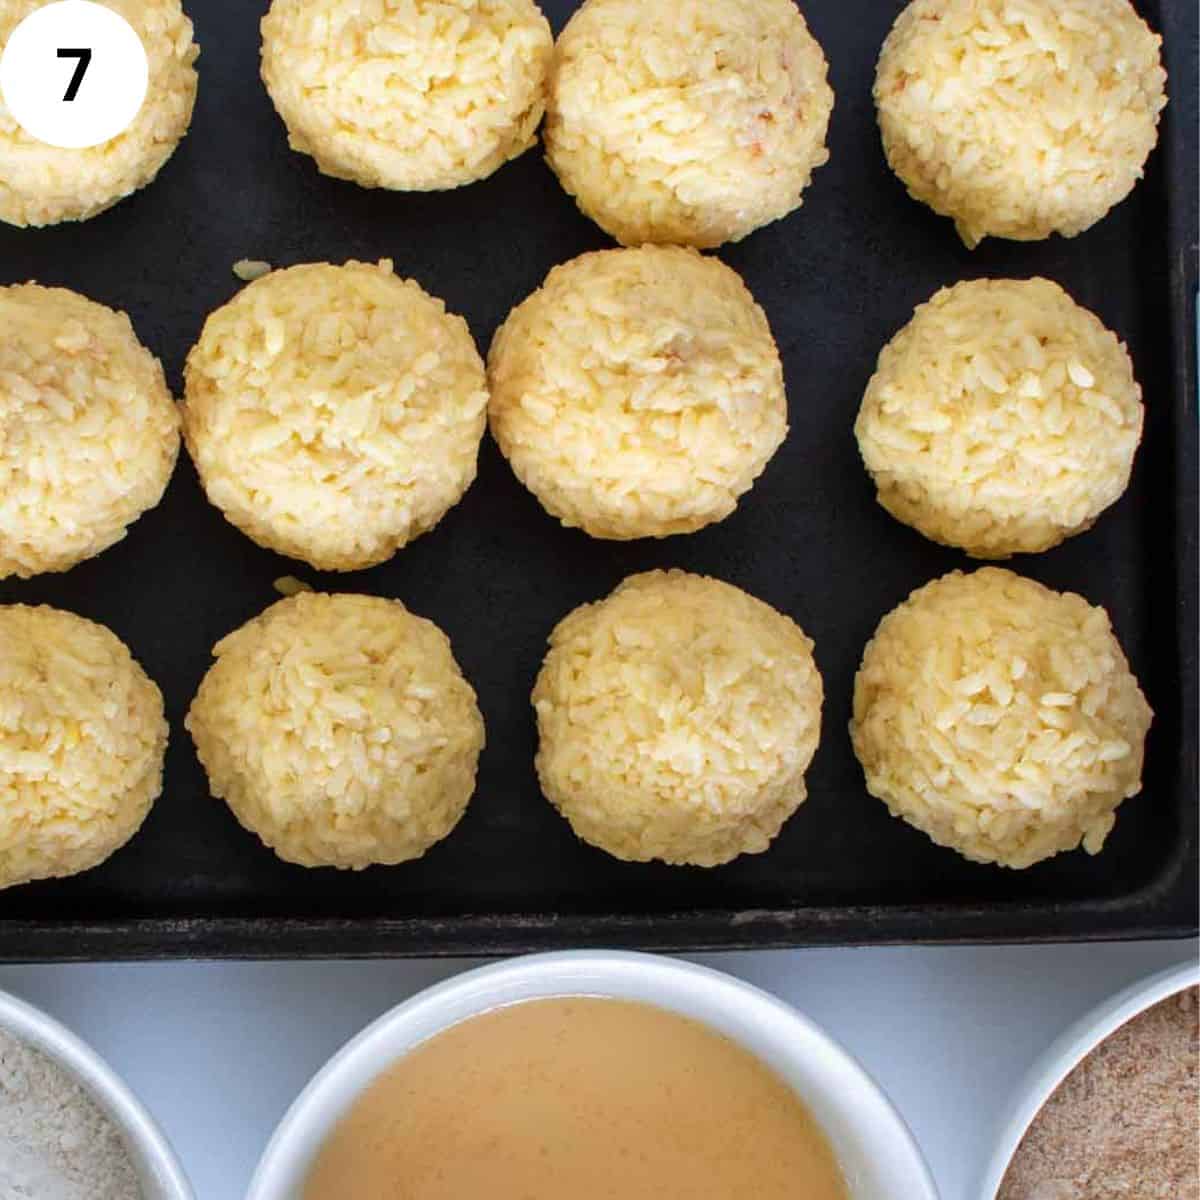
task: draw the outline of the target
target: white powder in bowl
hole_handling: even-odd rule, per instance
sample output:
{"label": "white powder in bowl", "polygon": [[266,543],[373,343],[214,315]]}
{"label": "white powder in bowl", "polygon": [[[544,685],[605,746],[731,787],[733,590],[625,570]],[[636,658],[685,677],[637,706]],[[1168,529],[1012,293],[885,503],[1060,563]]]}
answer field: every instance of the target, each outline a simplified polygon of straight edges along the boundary
{"label": "white powder in bowl", "polygon": [[54,1061],[8,1032],[0,1028],[0,1197],[4,1200],[145,1200],[133,1165],[117,1128],[76,1079]]}

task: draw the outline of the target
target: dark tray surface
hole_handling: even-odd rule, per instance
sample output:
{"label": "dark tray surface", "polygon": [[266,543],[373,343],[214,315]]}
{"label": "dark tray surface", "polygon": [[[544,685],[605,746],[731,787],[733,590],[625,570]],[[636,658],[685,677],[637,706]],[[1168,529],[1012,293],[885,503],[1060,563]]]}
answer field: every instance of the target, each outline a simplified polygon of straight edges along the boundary
{"label": "dark tray surface", "polygon": [[[1145,182],[1107,220],[1077,240],[961,248],[949,223],[906,198],[879,149],[870,92],[875,54],[900,5],[880,0],[809,0],[804,9],[830,60],[835,106],[829,164],[818,171],[799,213],[721,251],[766,308],[786,363],[792,435],[732,518],[699,534],[660,542],[608,544],[559,528],[518,484],[490,440],[484,440],[478,481],[438,528],[384,565],[361,574],[324,576],[253,546],[206,503],[185,455],[162,505],[139,521],[123,544],[65,574],[0,585],[0,600],[53,603],[106,623],[126,640],[165,693],[172,732],[164,794],[138,837],[103,867],[71,880],[25,886],[0,896],[0,959],[493,952],[588,943],[698,949],[804,943],[1181,936],[1197,929],[1195,262],[1196,224],[1196,10],[1191,2],[1144,9],[1166,36],[1172,100]],[[1129,493],[1087,534],[1014,568],[1105,605],[1157,715],[1149,742],[1144,794],[1125,805],[1102,855],[1068,854],[1021,873],[970,864],[893,819],[865,791],[846,731],[854,669],[877,620],[916,586],[968,561],[897,524],[876,505],[852,437],[853,417],[880,346],[937,287],[963,277],[1038,274],[1057,280],[1127,340],[1146,396],[1147,430]],[[257,22],[264,0],[190,0],[201,53],[199,99],[192,131],[153,186],[86,224],[29,232],[0,227],[0,283],[36,277],[126,309],[179,390],[183,360],[207,313],[235,293],[231,264],[244,256],[276,263],[387,257],[467,318],[482,350],[503,317],[559,261],[611,243],[576,211],[535,151],[478,186],[433,196],[371,192],[319,176],[307,158],[291,153],[257,75]],[[537,792],[529,692],[550,628],[574,605],[600,597],[630,572],[671,566],[720,575],[794,616],[814,639],[827,690],[823,740],[809,776],[810,798],[767,852],[712,871],[623,864],[581,844]],[[392,595],[443,626],[479,696],[489,731],[476,796],[459,829],[418,863],[352,875],[286,866],[241,830],[208,790],[181,722],[216,640],[276,599],[271,580],[294,573],[325,588]],[[557,30],[574,4],[544,3]]]}

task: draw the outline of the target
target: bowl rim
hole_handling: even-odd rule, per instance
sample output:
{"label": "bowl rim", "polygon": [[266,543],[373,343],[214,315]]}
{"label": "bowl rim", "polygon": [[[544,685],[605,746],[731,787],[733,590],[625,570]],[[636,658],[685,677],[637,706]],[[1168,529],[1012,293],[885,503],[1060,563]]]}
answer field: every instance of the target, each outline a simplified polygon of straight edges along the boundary
{"label": "bowl rim", "polygon": [[1017,1089],[999,1126],[1000,1133],[982,1174],[979,1192],[980,1200],[995,1200],[1009,1165],[1027,1131],[1046,1102],[1062,1082],[1087,1055],[1125,1023],[1162,1000],[1190,986],[1200,985],[1200,962],[1189,960],[1142,977],[1100,1002],[1067,1027],[1035,1061]]}
{"label": "bowl rim", "polygon": [[[502,990],[547,976],[558,982],[544,996],[602,994],[605,983],[596,973],[606,973],[613,989],[636,971],[641,979],[653,974],[705,988],[712,997],[720,995],[802,1028],[853,1083],[853,1091],[874,1101],[874,1115],[886,1125],[893,1144],[910,1166],[917,1186],[904,1200],[939,1200],[939,1192],[926,1157],[901,1112],[873,1076],[836,1038],[798,1009],[772,993],[728,973],[682,959],[643,952],[599,949],[558,951],[519,956],[463,971],[416,993],[382,1013],[340,1046],[308,1081],[283,1114],[261,1154],[246,1193],[246,1200],[275,1200],[281,1177],[285,1180],[303,1146],[295,1141],[303,1134],[316,1105],[358,1061],[368,1059],[372,1045],[394,1026],[417,1022],[446,1008],[446,1020],[408,1049],[462,1021],[507,1003]],[[473,1011],[454,1016],[453,1009],[460,1003],[477,1004]],[[572,992],[570,974],[578,975],[580,987]],[[388,1059],[388,1063],[403,1057],[404,1051]]]}
{"label": "bowl rim", "polygon": [[143,1175],[148,1173],[160,1189],[160,1196],[148,1196],[146,1200],[195,1200],[195,1195],[175,1151],[148,1109],[108,1063],[86,1042],[56,1018],[29,1002],[0,989],[0,1027],[43,1053],[79,1082],[117,1127],[134,1157],[139,1160]]}

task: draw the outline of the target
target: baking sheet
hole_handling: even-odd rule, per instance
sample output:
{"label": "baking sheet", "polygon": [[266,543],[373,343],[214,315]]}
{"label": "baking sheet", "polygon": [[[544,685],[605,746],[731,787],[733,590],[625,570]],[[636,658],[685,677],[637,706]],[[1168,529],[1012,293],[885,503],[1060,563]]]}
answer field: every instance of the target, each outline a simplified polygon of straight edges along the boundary
{"label": "baking sheet", "polygon": [[[1102,223],[1077,239],[963,249],[948,222],[908,199],[882,159],[870,94],[875,55],[901,4],[883,0],[807,0],[805,15],[829,57],[836,96],[830,151],[798,213],[720,251],[765,306],[784,359],[792,434],[733,517],[698,534],[661,541],[607,544],[559,527],[517,482],[489,438],[482,447],[478,482],[437,528],[380,568],[327,576],[256,547],[207,504],[184,454],[162,505],[139,520],[124,543],[63,575],[0,584],[0,600],[58,604],[111,626],[163,688],[172,729],[164,793],[139,836],[105,865],[80,877],[0,892],[0,959],[485,953],[588,943],[688,949],[813,943],[1181,936],[1197,929],[1195,288],[1196,284],[1196,5],[1189,0],[1141,6],[1165,37],[1172,99],[1143,185]],[[1149,738],[1144,794],[1125,804],[1102,855],[1067,854],[1021,873],[968,863],[893,818],[866,791],[846,733],[854,669],[877,620],[915,587],[968,561],[897,523],[880,508],[858,458],[851,425],[880,346],[937,287],[963,278],[1038,274],[1057,280],[1128,342],[1146,396],[1146,433],[1129,492],[1091,531],[1044,555],[1015,559],[1014,569],[1105,605],[1157,715]],[[577,211],[535,151],[467,190],[425,196],[369,191],[319,176],[309,159],[292,153],[257,75],[257,25],[265,0],[189,0],[201,52],[199,99],[191,132],[154,184],[91,222],[34,231],[0,227],[0,282],[58,283],[130,312],[139,335],[163,360],[173,387],[206,315],[240,287],[229,268],[240,257],[275,263],[387,257],[467,319],[483,351],[500,320],[561,260],[612,243]],[[528,696],[550,629],[572,606],[601,597],[630,572],[673,566],[722,576],[793,616],[813,638],[826,687],[824,737],[809,775],[810,797],[768,852],[709,871],[620,863],[580,843],[539,794],[533,769],[535,734]],[[393,596],[442,625],[478,694],[489,732],[476,795],[459,829],[418,863],[351,874],[287,866],[258,844],[208,792],[182,721],[215,641],[277,598],[271,581],[290,573],[324,588]],[[543,5],[557,32],[575,5],[552,0]]]}

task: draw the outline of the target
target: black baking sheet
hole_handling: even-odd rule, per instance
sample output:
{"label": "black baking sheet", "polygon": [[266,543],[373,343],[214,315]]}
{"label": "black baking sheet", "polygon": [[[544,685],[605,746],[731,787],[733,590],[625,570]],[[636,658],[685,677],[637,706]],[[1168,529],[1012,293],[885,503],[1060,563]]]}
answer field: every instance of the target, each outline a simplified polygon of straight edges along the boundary
{"label": "black baking sheet", "polygon": [[[847,942],[1031,940],[1184,935],[1197,929],[1195,288],[1197,153],[1195,0],[1144,5],[1145,16],[1165,34],[1172,97],[1144,183],[1100,225],[1077,239],[963,249],[950,224],[907,198],[882,159],[870,96],[875,54],[900,5],[890,0],[807,0],[805,12],[829,59],[836,97],[830,152],[798,212],[719,253],[744,276],[768,314],[785,362],[792,434],[733,517],[693,536],[616,545],[560,528],[518,484],[489,438],[483,445],[477,483],[438,527],[386,564],[360,574],[325,576],[254,546],[206,503],[185,454],[162,504],[139,521],[122,544],[65,574],[3,584],[0,600],[58,604],[105,623],[123,637],[165,693],[172,730],[164,792],[139,836],[102,867],[71,880],[33,884],[0,894],[0,959],[481,953],[588,944],[697,948]],[[1106,606],[1155,711],[1142,796],[1125,804],[1102,855],[1068,854],[1021,873],[968,863],[896,820],[866,792],[846,734],[853,673],[878,619],[919,584],[968,561],[903,527],[879,509],[856,452],[851,423],[880,346],[937,287],[966,277],[1037,274],[1057,280],[1128,342],[1146,395],[1146,432],[1129,492],[1091,531],[1044,555],[1017,559],[1015,569]],[[556,263],[611,242],[577,212],[535,151],[467,190],[423,196],[370,191],[319,176],[309,159],[292,153],[257,75],[259,0],[189,0],[201,53],[199,99],[191,132],[154,184],[94,221],[37,231],[0,227],[0,280],[63,284],[130,313],[141,338],[163,359],[173,388],[206,314],[235,293],[234,260],[261,257],[276,265],[385,256],[467,318],[482,350],[503,317]],[[539,794],[532,765],[536,737],[527,697],[550,629],[572,606],[603,596],[629,572],[675,566],[722,576],[794,616],[814,639],[827,693],[823,739],[809,776],[810,797],[767,852],[710,871],[620,863],[580,843]],[[324,588],[392,595],[442,625],[479,697],[489,731],[475,798],[457,831],[419,862],[354,875],[282,864],[210,797],[182,720],[215,641],[277,598],[271,581],[291,572]],[[574,5],[544,4],[557,31]]]}

